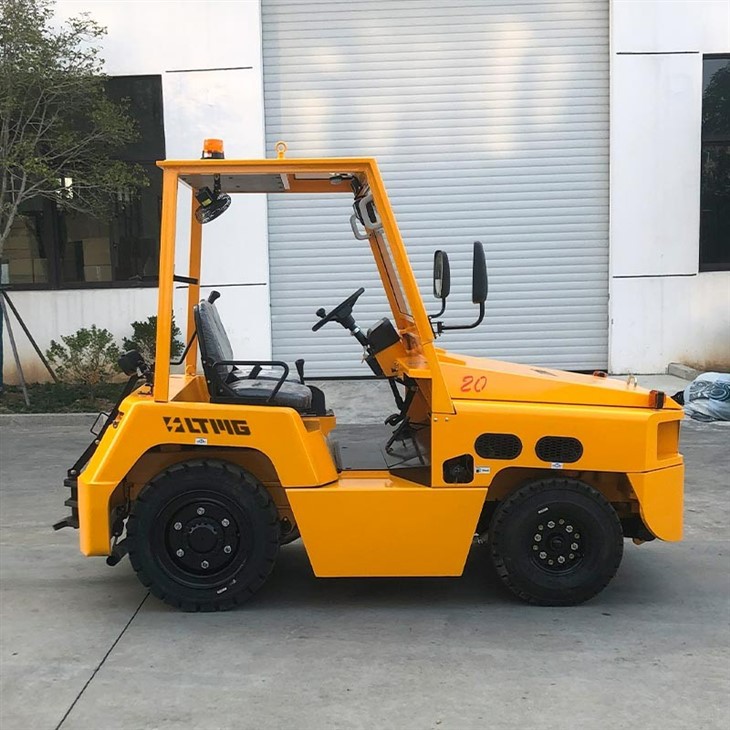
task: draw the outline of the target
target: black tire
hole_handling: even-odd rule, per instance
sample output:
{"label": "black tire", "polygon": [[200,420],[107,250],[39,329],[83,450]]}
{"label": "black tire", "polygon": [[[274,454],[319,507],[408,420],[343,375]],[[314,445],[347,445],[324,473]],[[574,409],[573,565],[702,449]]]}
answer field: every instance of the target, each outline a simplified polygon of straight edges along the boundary
{"label": "black tire", "polygon": [[127,526],[130,561],[140,581],[151,593],[172,606],[187,611],[227,610],[248,600],[263,584],[273,569],[279,546],[279,523],[276,510],[268,492],[253,476],[233,464],[210,460],[195,460],[172,466],[156,477],[142,489],[132,506]]}
{"label": "black tire", "polygon": [[488,544],[496,571],[505,586],[521,599],[529,603],[546,606],[565,606],[583,603],[600,592],[616,574],[623,554],[623,535],[620,520],[610,503],[594,488],[576,479],[555,478],[531,482],[518,489],[498,506],[490,523]]}

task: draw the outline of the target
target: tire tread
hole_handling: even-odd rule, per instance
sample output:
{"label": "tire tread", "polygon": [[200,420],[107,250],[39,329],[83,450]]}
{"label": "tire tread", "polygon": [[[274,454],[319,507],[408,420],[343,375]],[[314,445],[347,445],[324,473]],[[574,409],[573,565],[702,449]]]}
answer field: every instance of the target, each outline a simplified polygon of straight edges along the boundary
{"label": "tire tread", "polygon": [[[489,551],[496,572],[502,583],[516,596],[523,601],[533,605],[550,606],[564,606],[575,605],[585,602],[603,590],[617,573],[623,551],[623,537],[620,520],[614,509],[601,493],[593,487],[576,479],[564,478],[548,478],[529,483],[517,489],[498,506],[489,525]],[[554,598],[546,599],[528,592],[521,588],[514,580],[499,549],[499,538],[514,511],[526,500],[546,489],[561,489],[580,492],[603,507],[607,518],[611,520],[618,536],[616,547],[617,559],[603,571],[600,576],[593,584],[590,591],[584,591],[577,596],[571,595],[562,600]]]}
{"label": "tire tread", "polygon": [[[196,459],[172,465],[153,478],[140,492],[132,506],[127,524],[127,537],[129,541],[129,558],[140,582],[156,597],[171,606],[187,612],[208,612],[229,610],[246,602],[260,589],[273,570],[279,547],[278,532],[279,528],[277,512],[270,494],[260,482],[243,469],[229,462],[204,459]],[[183,600],[162,590],[147,572],[139,556],[139,541],[144,539],[139,530],[139,514],[150,502],[149,498],[163,480],[174,479],[182,473],[188,473],[194,469],[202,469],[209,473],[211,481],[215,481],[215,473],[218,472],[237,477],[242,489],[246,489],[253,497],[259,509],[268,513],[269,538],[265,547],[264,562],[253,580],[248,583],[246,587],[220,600],[204,601]]]}

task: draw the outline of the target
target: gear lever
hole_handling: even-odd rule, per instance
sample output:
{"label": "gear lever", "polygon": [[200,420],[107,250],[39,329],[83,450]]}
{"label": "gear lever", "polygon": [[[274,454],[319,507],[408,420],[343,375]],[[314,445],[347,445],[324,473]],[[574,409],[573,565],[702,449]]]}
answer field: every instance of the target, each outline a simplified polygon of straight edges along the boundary
{"label": "gear lever", "polygon": [[299,377],[300,382],[303,386],[305,384],[304,375],[304,370],[305,360],[300,358],[295,361],[295,366]]}

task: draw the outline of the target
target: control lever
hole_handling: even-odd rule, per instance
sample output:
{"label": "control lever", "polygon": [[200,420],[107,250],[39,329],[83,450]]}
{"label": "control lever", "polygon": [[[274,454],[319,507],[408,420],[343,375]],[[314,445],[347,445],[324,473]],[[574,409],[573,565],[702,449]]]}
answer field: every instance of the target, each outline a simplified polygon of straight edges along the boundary
{"label": "control lever", "polygon": [[304,375],[304,370],[305,360],[300,358],[295,361],[295,365],[299,378],[301,384],[303,385],[305,384]]}

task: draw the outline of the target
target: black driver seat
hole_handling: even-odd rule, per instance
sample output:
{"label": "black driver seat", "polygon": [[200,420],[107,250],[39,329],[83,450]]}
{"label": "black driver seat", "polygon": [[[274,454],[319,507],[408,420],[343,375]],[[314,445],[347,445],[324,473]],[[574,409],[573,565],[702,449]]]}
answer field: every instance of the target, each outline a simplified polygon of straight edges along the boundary
{"label": "black driver seat", "polygon": [[[208,300],[203,300],[193,308],[202,362],[212,402],[222,402],[252,405],[267,405],[291,407],[302,413],[310,410],[312,402],[312,391],[305,385],[285,380],[277,390],[280,377],[254,377],[241,371],[234,364],[219,364],[223,361],[234,361],[234,356],[231,344],[214,302],[219,296],[217,292],[213,292]],[[244,363],[253,366],[251,375],[261,370],[260,365],[274,365],[263,361],[258,366],[253,362]]]}

